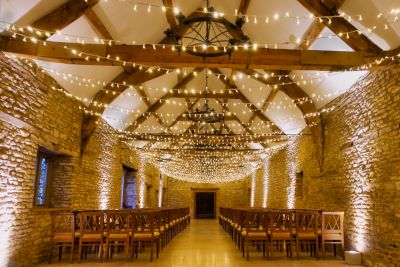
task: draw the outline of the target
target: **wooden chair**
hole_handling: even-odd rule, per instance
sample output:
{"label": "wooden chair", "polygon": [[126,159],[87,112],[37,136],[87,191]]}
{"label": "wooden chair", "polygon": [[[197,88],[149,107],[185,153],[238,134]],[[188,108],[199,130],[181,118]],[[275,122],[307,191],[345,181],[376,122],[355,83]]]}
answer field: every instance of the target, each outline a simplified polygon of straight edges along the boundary
{"label": "wooden chair", "polygon": [[341,247],[343,260],[344,258],[344,212],[323,212],[321,217],[322,221],[321,235],[322,251],[322,257],[325,258],[325,249],[326,249],[325,245],[330,244],[334,244],[334,254],[336,257],[336,246],[338,243]]}
{"label": "wooden chair", "polygon": [[84,247],[95,246],[99,246],[99,254],[98,259],[100,263],[102,261],[103,253],[104,226],[104,213],[101,211],[92,211],[88,212],[80,212],[79,215],[80,224],[79,241],[78,260],[80,261],[82,257],[82,251]]}
{"label": "wooden chair", "polygon": [[263,251],[263,255],[265,258],[266,251],[266,247],[268,247],[268,236],[267,232],[269,227],[267,227],[268,223],[267,213],[263,211],[247,211],[245,217],[244,224],[245,228],[241,233],[243,240],[244,245],[242,249],[243,256],[244,258],[244,250],[246,250],[246,259],[249,260],[249,242],[256,242],[258,247],[258,243],[262,242]]}
{"label": "wooden chair", "polygon": [[112,259],[113,253],[113,247],[118,246],[123,246],[125,253],[127,259],[129,256],[130,235],[131,227],[131,223],[130,221],[131,217],[128,211],[107,211],[106,214],[107,221],[106,244],[105,248],[106,256],[106,261],[110,256]]}
{"label": "wooden chair", "polygon": [[150,259],[151,263],[153,260],[153,247],[156,242],[157,259],[158,258],[159,248],[160,232],[155,231],[155,211],[144,211],[138,210],[140,211],[135,211],[131,212],[132,220],[132,232],[131,237],[132,255],[137,257],[138,246],[140,242],[145,243],[147,242],[150,243],[151,250]]}
{"label": "wooden chair", "polygon": [[310,251],[314,252],[319,260],[319,253],[318,230],[318,219],[319,213],[316,211],[296,211],[296,217],[295,221],[296,227],[296,252],[297,258],[299,258],[300,248],[302,241],[306,241],[306,242],[311,244],[312,250]]}
{"label": "wooden chair", "polygon": [[169,214],[169,210],[167,209],[162,209],[160,212],[160,228],[164,233],[162,240],[162,246],[164,247],[170,240],[171,232]]}
{"label": "wooden chair", "polygon": [[270,239],[271,257],[274,253],[273,249],[274,241],[282,242],[286,248],[286,253],[292,257],[293,257],[293,211],[287,210],[286,211],[282,210],[283,211],[272,211],[268,212],[269,217]]}
{"label": "wooden chair", "polygon": [[61,260],[63,247],[70,247],[71,251],[70,252],[70,262],[73,263],[75,236],[75,214],[72,212],[66,212],[55,212],[51,213],[51,231],[50,246],[50,250],[48,262],[51,263],[53,257],[53,253],[54,247],[59,247],[59,261]]}

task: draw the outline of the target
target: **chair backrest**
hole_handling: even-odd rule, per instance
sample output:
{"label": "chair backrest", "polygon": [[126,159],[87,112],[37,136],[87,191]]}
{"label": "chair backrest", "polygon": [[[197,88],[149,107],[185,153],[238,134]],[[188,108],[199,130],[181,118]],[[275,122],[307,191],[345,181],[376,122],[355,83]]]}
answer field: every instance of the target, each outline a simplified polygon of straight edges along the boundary
{"label": "chair backrest", "polygon": [[63,211],[60,211],[56,212],[52,212],[51,215],[51,235],[52,237],[57,234],[59,233],[66,234],[71,234],[71,238],[75,237],[74,236],[75,230],[75,214],[72,212]]}
{"label": "chair backrest", "polygon": [[157,209],[159,210],[155,210],[153,211],[154,213],[154,220],[153,224],[154,226],[154,230],[159,231],[160,231],[160,227],[162,224],[162,217],[161,210]]}
{"label": "chair backrest", "polygon": [[269,220],[269,227],[272,235],[276,233],[279,234],[289,234],[289,236],[292,232],[293,222],[293,211],[288,210],[286,211],[280,210],[282,211],[270,211],[268,212]]}
{"label": "chair backrest", "polygon": [[322,235],[327,234],[335,234],[342,235],[343,237],[344,231],[344,212],[322,212],[322,230],[321,228]]}
{"label": "chair backrest", "polygon": [[80,228],[81,237],[84,234],[103,234],[104,230],[104,213],[101,211],[91,211],[87,212],[79,212]]}
{"label": "chair backrest", "polygon": [[249,235],[252,233],[267,232],[268,228],[267,226],[268,224],[268,217],[267,213],[263,211],[258,211],[252,210],[250,211],[246,211],[245,214],[245,218],[244,223],[246,231],[246,234]]}
{"label": "chair backrest", "polygon": [[168,209],[163,209],[159,212],[161,213],[160,217],[161,219],[160,223],[163,227],[165,225],[169,225],[170,222],[169,211]]}
{"label": "chair backrest", "polygon": [[129,212],[127,211],[106,211],[105,215],[106,217],[107,234],[120,233],[124,233],[124,234],[128,233],[131,229],[131,217]]}
{"label": "chair backrest", "polygon": [[316,235],[318,231],[318,221],[319,213],[315,211],[297,211],[295,212],[296,216],[295,222],[296,226],[296,232],[299,233],[313,233]]}
{"label": "chair backrest", "polygon": [[131,212],[132,220],[132,232],[135,233],[142,233],[140,234],[146,233],[150,233],[152,236],[154,233],[154,221],[155,223],[154,215],[155,215],[154,211],[146,210],[136,210]]}

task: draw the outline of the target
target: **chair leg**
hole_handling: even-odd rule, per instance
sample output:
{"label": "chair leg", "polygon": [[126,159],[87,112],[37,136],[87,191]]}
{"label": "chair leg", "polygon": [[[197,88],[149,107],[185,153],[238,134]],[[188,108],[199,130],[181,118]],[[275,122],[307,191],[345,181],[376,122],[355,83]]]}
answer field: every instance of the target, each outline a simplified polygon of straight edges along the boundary
{"label": "chair leg", "polygon": [[345,260],[344,245],[344,239],[342,239],[341,242],[342,256],[343,260]]}
{"label": "chair leg", "polygon": [[266,246],[264,241],[262,241],[263,252],[263,256],[265,259],[265,254]]}
{"label": "chair leg", "polygon": [[70,263],[72,264],[73,263],[74,253],[75,244],[73,243],[75,243],[73,239],[71,246],[70,259]]}
{"label": "chair leg", "polygon": [[54,246],[53,242],[51,242],[49,254],[48,262],[50,265],[52,261],[53,253]]}
{"label": "chair leg", "polygon": [[151,248],[150,261],[151,263],[153,260],[153,240],[151,240]]}
{"label": "chair leg", "polygon": [[156,255],[158,259],[159,256],[159,251],[160,243],[160,239],[157,239],[157,243],[156,246],[157,244],[156,251]]}
{"label": "chair leg", "polygon": [[78,255],[78,262],[80,262],[82,257],[82,241],[81,238],[79,242]]}
{"label": "chair leg", "polygon": [[315,243],[315,251],[317,259],[319,260],[319,243],[318,238],[316,238]]}
{"label": "chair leg", "polygon": [[249,260],[249,240],[244,241],[246,242],[246,256],[248,262]]}
{"label": "chair leg", "polygon": [[58,257],[59,261],[61,261],[62,255],[62,247],[60,244],[59,248]]}
{"label": "chair leg", "polygon": [[273,255],[273,249],[274,251],[273,246],[273,239],[271,239],[270,248],[271,253],[271,257],[273,257],[274,253]]}
{"label": "chair leg", "polygon": [[[103,254],[103,240],[100,241],[99,252],[99,262],[102,262]],[[108,251],[107,252],[108,254]]]}
{"label": "chair leg", "polygon": [[321,246],[322,252],[322,259],[325,259],[325,243],[323,239],[322,241],[322,248]]}
{"label": "chair leg", "polygon": [[296,238],[296,254],[298,260],[299,258],[299,249],[300,243],[299,238]]}

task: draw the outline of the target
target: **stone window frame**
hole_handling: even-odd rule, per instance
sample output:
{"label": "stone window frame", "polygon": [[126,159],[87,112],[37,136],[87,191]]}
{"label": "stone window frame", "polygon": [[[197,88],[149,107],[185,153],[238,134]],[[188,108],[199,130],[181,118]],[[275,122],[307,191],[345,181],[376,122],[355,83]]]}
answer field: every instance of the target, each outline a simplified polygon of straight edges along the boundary
{"label": "stone window frame", "polygon": [[[43,148],[39,147],[36,158],[35,171],[34,195],[33,202],[33,206],[36,207],[49,207],[50,205],[50,192],[52,172],[54,155],[48,152]],[[41,169],[41,162],[43,158],[47,159],[48,161],[47,168],[46,183],[44,192],[45,196],[43,204],[37,204],[39,190],[39,186]]]}

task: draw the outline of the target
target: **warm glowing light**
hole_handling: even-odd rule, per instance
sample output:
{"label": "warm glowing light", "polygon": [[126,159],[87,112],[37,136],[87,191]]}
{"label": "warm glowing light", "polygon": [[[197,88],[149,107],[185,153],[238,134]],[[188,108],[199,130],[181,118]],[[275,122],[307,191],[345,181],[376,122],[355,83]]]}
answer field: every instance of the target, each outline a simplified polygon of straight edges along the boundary
{"label": "warm glowing light", "polygon": [[297,138],[293,138],[286,150],[286,160],[289,178],[289,185],[287,189],[287,208],[290,209],[294,209],[295,207],[295,196],[296,174],[296,153],[297,145],[298,141]]}
{"label": "warm glowing light", "polygon": [[254,207],[255,195],[256,178],[256,172],[252,172],[254,173],[251,176],[251,185],[250,202],[250,207]]}
{"label": "warm glowing light", "polygon": [[136,205],[140,208],[144,208],[145,194],[146,186],[145,182],[146,180],[146,175],[145,177],[146,171],[146,162],[145,158],[140,157],[139,160],[139,167],[137,175],[138,175],[137,183],[138,197],[138,205]]}
{"label": "warm glowing light", "polygon": [[163,191],[163,179],[162,174],[160,174],[159,179],[159,184],[158,199],[158,207],[162,207],[162,203]]}
{"label": "warm glowing light", "polygon": [[264,173],[263,174],[263,201],[262,205],[264,209],[265,208],[267,207],[268,194],[269,188],[269,181],[270,163],[270,159],[268,158],[266,158],[263,168]]}
{"label": "warm glowing light", "polygon": [[[357,146],[353,146],[352,157],[346,165],[349,175],[348,179],[349,179],[348,183],[350,187],[351,196],[348,205],[350,208],[348,217],[354,222],[350,223],[354,226],[353,231],[354,235],[351,241],[350,247],[360,252],[364,252],[368,249],[368,245],[370,242],[369,223],[368,221],[370,217],[371,199],[370,193],[372,189],[369,179],[370,175],[369,169],[363,167],[368,165],[371,161],[370,148],[365,144],[358,142]],[[352,141],[357,142],[357,137]]]}

